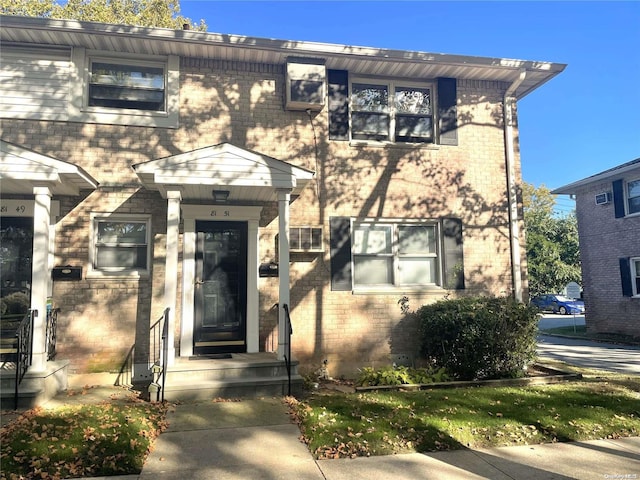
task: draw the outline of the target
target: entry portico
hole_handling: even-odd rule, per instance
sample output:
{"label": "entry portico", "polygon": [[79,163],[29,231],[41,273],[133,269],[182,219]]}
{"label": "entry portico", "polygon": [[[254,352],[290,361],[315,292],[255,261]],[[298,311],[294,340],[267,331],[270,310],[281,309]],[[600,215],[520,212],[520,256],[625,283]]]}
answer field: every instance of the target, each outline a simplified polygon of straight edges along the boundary
{"label": "entry portico", "polygon": [[31,264],[31,275],[30,284],[24,285],[25,292],[30,298],[30,309],[37,313],[34,319],[32,345],[31,372],[40,372],[45,370],[47,362],[46,327],[46,303],[52,292],[51,272],[54,264],[54,249],[55,227],[60,208],[59,201],[51,200],[55,196],[78,196],[82,190],[95,190],[98,186],[98,182],[81,168],[73,164],[44,155],[11,143],[0,140],[0,177],[3,195],[15,195],[16,199],[2,199],[0,214],[3,223],[8,224],[15,218],[32,219],[33,244],[29,259],[21,258],[22,263],[26,261]]}
{"label": "entry portico", "polygon": [[[180,311],[180,356],[187,357],[197,354],[193,345],[230,348],[234,347],[249,353],[259,352],[259,310],[258,287],[259,252],[259,222],[262,209],[267,202],[278,202],[278,254],[279,270],[278,359],[284,359],[285,305],[289,305],[289,203],[313,178],[314,172],[265,155],[243,149],[227,143],[220,144],[138,164],[132,167],[147,190],[157,190],[167,201],[167,225],[164,306],[172,312]],[[207,268],[202,266],[203,257],[218,256],[215,252],[205,254],[203,243],[208,238],[213,242],[222,235],[233,239],[225,248],[236,249],[237,238],[245,239],[240,243],[242,256],[246,255],[246,269],[242,262],[240,288],[247,295],[239,295],[233,303],[242,302],[239,315],[244,323],[241,330],[246,331],[243,339],[222,337],[209,342],[196,339],[196,325],[204,325],[196,310],[196,299],[205,283],[215,284],[214,278],[205,278]],[[181,216],[183,221],[183,246],[181,296],[178,300],[180,222]],[[169,366],[173,363],[175,355],[174,329],[172,325],[169,329]],[[235,238],[233,226],[242,225],[242,236]],[[228,267],[220,263],[210,266],[209,270],[224,270]],[[218,303],[215,298],[216,302],[202,303],[208,308]],[[222,244],[218,243],[209,248],[219,249]],[[231,319],[224,319],[231,326]],[[179,300],[181,308],[177,310]]]}

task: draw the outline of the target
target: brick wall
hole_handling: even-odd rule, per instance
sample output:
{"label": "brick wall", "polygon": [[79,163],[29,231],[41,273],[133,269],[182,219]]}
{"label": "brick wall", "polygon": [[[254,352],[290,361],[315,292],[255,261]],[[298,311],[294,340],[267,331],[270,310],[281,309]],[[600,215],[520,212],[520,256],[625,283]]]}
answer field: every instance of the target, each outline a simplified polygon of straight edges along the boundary
{"label": "brick wall", "polygon": [[640,298],[623,297],[619,262],[619,258],[626,257],[640,256],[640,216],[630,216],[623,218],[615,218],[613,201],[603,205],[595,205],[595,194],[612,191],[611,182],[598,182],[580,190],[576,198],[576,210],[578,222],[585,306],[585,318],[587,331],[597,333],[615,333],[640,337]]}
{"label": "brick wall", "polygon": [[[398,300],[407,293],[412,308],[456,294],[511,294],[511,281],[502,102],[506,84],[458,80],[459,146],[351,146],[346,142],[328,141],[327,109],[310,114],[283,110],[283,66],[191,59],[181,60],[180,126],[176,129],[80,124],[59,122],[2,120],[0,129],[5,140],[78,165],[102,184],[98,191],[78,197],[63,199],[63,211],[57,226],[56,259],[59,264],[88,262],[89,236],[89,215],[93,210],[151,214],[154,239],[151,278],[113,282],[91,279],[54,285],[54,302],[63,308],[58,345],[61,357],[70,359],[75,372],[117,368],[133,343],[144,344],[149,324],[161,314],[163,305],[166,202],[156,193],[140,188],[130,165],[224,142],[252,150],[316,171],[316,178],[291,205],[291,225],[323,225],[326,251],[319,254],[293,254],[291,260],[291,298],[294,354],[312,370],[326,357],[332,375],[352,373],[356,365],[388,363],[391,354],[416,352],[414,329],[401,315]],[[465,292],[439,290],[419,292],[396,291],[372,295],[330,291],[329,218],[335,216],[434,219],[450,215],[464,220]],[[263,350],[274,350],[278,317],[272,306],[277,302],[277,278],[260,278],[260,345]],[[277,206],[265,205],[260,224],[260,262],[276,260]],[[520,178],[519,158],[516,154],[516,175]],[[179,321],[174,328],[179,340]]]}

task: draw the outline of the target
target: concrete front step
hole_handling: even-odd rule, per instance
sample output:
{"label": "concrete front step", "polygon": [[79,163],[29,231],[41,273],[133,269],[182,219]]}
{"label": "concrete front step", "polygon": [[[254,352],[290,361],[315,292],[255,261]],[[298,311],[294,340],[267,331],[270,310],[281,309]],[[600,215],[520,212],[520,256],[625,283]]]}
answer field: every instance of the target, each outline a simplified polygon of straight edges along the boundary
{"label": "concrete front step", "polygon": [[[289,385],[288,376],[279,376],[277,377],[266,377],[238,378],[222,380],[211,380],[194,383],[188,383],[182,382],[178,384],[166,382],[165,387],[165,400],[172,401],[184,400],[199,401],[209,400],[217,398],[253,398],[265,396],[282,396],[288,394]],[[291,376],[291,395],[298,395],[302,392],[303,380],[300,375]]]}
{"label": "concrete front step", "polygon": [[[270,395],[287,395],[289,390],[289,382],[285,362],[276,359],[275,354],[267,353],[255,354],[232,354],[230,358],[218,359],[196,358],[176,358],[174,364],[167,369],[164,396],[166,400],[203,400],[216,398],[256,397]],[[298,361],[293,361],[291,367],[291,394],[299,394],[302,390],[303,380],[297,371]]]}
{"label": "concrete front step", "polygon": [[[67,377],[68,361],[51,361],[46,364],[45,369],[41,371],[37,371],[32,368],[28,370],[19,386],[18,393],[18,408],[31,408],[45,403],[52,398],[58,393],[67,389]],[[15,369],[4,369],[0,371],[0,393],[1,409],[14,408],[15,382]]]}

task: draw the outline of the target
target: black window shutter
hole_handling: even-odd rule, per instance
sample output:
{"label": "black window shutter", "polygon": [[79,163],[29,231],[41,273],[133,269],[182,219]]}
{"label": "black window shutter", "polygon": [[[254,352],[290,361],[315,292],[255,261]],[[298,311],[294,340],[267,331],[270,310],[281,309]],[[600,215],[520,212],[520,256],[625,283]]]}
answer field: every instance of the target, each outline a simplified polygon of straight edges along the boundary
{"label": "black window shutter", "polygon": [[351,255],[351,242],[350,217],[330,217],[330,224],[331,288],[334,291],[350,291],[352,288]]}
{"label": "black window shutter", "polygon": [[620,258],[619,261],[623,296],[629,297],[633,296],[633,289],[632,284],[630,258]]}
{"label": "black window shutter", "polygon": [[444,258],[444,288],[453,289],[465,289],[464,276],[463,240],[462,231],[462,220],[455,218],[442,218],[443,236]]}
{"label": "black window shutter", "polygon": [[458,145],[457,130],[457,82],[455,78],[438,78],[438,117],[440,134],[439,139],[439,143],[443,145]]}
{"label": "black window shutter", "polygon": [[328,95],[329,127],[329,139],[334,140],[349,140],[349,111],[348,72],[344,70],[328,70]]}
{"label": "black window shutter", "polygon": [[615,218],[621,218],[625,216],[625,206],[624,191],[623,180],[617,180],[612,183],[613,197],[614,204]]}

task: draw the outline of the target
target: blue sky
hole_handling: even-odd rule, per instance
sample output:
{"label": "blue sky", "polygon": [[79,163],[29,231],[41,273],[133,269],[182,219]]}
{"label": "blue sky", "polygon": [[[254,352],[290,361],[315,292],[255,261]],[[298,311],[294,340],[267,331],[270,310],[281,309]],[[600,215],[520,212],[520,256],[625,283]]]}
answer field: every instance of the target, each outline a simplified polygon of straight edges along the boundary
{"label": "blue sky", "polygon": [[[640,157],[640,2],[513,2],[343,1],[225,1],[181,0],[181,14],[196,21],[203,18],[212,32],[291,40],[297,40],[442,53],[546,61],[569,64],[564,72],[523,99],[518,103],[522,168],[524,182],[555,188]],[[558,208],[571,207],[568,199],[559,198]]]}

